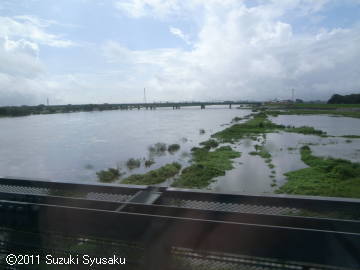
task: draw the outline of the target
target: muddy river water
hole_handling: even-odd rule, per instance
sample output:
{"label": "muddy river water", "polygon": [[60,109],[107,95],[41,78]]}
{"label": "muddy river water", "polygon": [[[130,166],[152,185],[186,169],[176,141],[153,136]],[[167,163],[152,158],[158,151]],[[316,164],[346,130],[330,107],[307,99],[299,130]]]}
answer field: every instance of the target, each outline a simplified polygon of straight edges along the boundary
{"label": "muddy river water", "polygon": [[[215,106],[204,109],[193,108],[145,110],[90,112],[30,116],[14,118],[0,118],[0,176],[7,176],[33,178],[42,178],[60,181],[97,181],[96,172],[111,167],[119,167],[129,175],[135,173],[143,173],[149,170],[158,168],[167,163],[176,161],[185,166],[190,162],[190,149],[210,137],[210,135],[225,128],[235,116],[243,117],[252,111]],[[250,139],[243,140],[232,146],[242,153],[241,157],[234,160],[234,169],[227,172],[225,176],[218,177],[208,188],[222,192],[269,193],[287,180],[283,173],[306,167],[300,158],[299,149],[302,145],[310,143],[315,155],[338,157],[360,162],[360,139],[350,139],[339,137],[326,137],[280,132],[266,135],[264,147],[272,154],[272,163],[276,166],[271,170],[261,157],[249,155],[257,142]],[[360,135],[360,119],[319,115],[302,116],[292,115],[281,115],[270,119],[275,123],[287,125],[300,126],[307,125],[325,131],[332,136],[351,135]],[[159,142],[169,145],[175,143],[180,144],[180,150],[171,154],[167,152],[153,157],[156,163],[147,169],[142,162],[141,168],[130,170],[126,168],[125,163],[130,158],[149,159],[149,146]],[[271,179],[270,171],[275,171]]]}

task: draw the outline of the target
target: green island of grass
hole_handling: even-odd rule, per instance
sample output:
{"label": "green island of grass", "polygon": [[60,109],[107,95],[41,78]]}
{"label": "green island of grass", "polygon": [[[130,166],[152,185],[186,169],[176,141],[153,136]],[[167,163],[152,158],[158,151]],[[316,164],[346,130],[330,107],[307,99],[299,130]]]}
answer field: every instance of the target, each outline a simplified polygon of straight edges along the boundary
{"label": "green island of grass", "polygon": [[305,145],[300,150],[302,161],[310,167],[286,173],[288,180],[285,184],[276,191],[276,193],[280,193],[306,195],[323,196],[360,198],[360,163],[354,163],[347,160],[328,157],[329,158],[313,156],[309,146]]}
{"label": "green island of grass", "polygon": [[223,142],[233,143],[241,139],[266,133],[273,132],[279,129],[284,129],[286,126],[275,124],[268,119],[266,113],[261,112],[259,113],[253,114],[253,118],[250,119],[243,123],[233,125],[223,130],[212,135],[213,138],[216,138]]}
{"label": "green island of grass", "polygon": [[188,167],[183,170],[180,177],[171,185],[175,187],[190,188],[203,188],[208,186],[212,182],[214,177],[225,175],[225,171],[233,168],[232,162],[233,163],[232,159],[240,157],[241,153],[235,151],[229,146],[223,146],[213,151],[209,151],[209,148],[205,146],[201,148],[193,148],[192,150],[193,160],[194,164]]}
{"label": "green island of grass", "polygon": [[169,164],[163,166],[158,169],[152,170],[144,174],[135,174],[130,176],[126,178],[121,181],[122,185],[123,184],[149,185],[158,184],[163,182],[169,178],[174,176],[180,172],[181,166],[179,163],[176,162]]}
{"label": "green island of grass", "polygon": [[273,110],[268,110],[267,113],[268,114],[272,116],[285,115],[326,115],[344,117],[360,118],[360,111],[350,110],[337,110],[325,107],[325,109],[321,108],[322,109],[311,109],[293,108],[295,109],[287,108],[283,108],[286,109],[281,111]]}
{"label": "green island of grass", "polygon": [[268,118],[268,113],[262,112],[253,114],[253,118],[243,123],[233,125],[223,130],[212,135],[212,137],[216,138],[223,142],[233,143],[241,139],[246,138],[251,138],[255,136],[260,135],[267,133],[281,131],[296,133],[307,135],[317,135],[322,137],[326,136],[326,132],[308,126],[296,127],[290,126],[278,125],[272,122]]}
{"label": "green island of grass", "polygon": [[113,168],[109,168],[106,170],[102,170],[96,173],[97,176],[99,181],[105,183],[109,183],[119,179],[124,173],[120,172],[120,170],[118,169]]}
{"label": "green island of grass", "polygon": [[307,135],[316,135],[320,136],[325,137],[327,136],[325,131],[319,130],[318,130],[312,127],[308,126],[303,126],[299,127],[286,127],[284,130],[284,131],[293,133],[297,133]]}

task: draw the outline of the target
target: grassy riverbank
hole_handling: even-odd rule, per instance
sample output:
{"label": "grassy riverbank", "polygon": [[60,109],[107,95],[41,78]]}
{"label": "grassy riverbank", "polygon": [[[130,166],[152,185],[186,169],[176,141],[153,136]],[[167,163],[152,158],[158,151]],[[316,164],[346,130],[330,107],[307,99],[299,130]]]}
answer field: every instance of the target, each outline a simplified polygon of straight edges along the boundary
{"label": "grassy riverbank", "polygon": [[297,127],[291,126],[278,125],[272,122],[268,118],[268,113],[261,112],[259,113],[253,114],[253,118],[243,123],[233,125],[223,130],[212,135],[212,137],[216,138],[223,142],[233,143],[241,139],[247,138],[251,138],[267,133],[281,131],[296,133],[307,135],[311,135],[326,136],[326,132],[319,130],[313,128],[308,126]]}
{"label": "grassy riverbank", "polygon": [[235,124],[223,130],[212,135],[212,137],[219,139],[222,142],[233,143],[239,140],[244,138],[248,138],[270,132],[274,132],[276,130],[280,129],[284,129],[285,127],[281,125],[277,125],[268,120],[266,113],[256,113],[258,114],[253,114],[253,118],[250,119],[243,123]]}
{"label": "grassy riverbank", "polygon": [[[341,117],[345,117],[360,118],[360,111],[343,110],[339,110],[331,109],[333,110],[323,109],[291,109],[283,108],[285,109],[281,111],[275,110],[269,110],[268,109],[267,114],[274,116],[281,115],[327,115]],[[275,108],[278,109],[280,108]]]}
{"label": "grassy riverbank", "polygon": [[179,163],[173,162],[175,163],[168,164],[159,168],[159,169],[152,170],[144,174],[135,174],[130,176],[126,178],[121,181],[122,185],[123,184],[149,185],[158,184],[163,182],[179,173],[181,166]]}
{"label": "grassy riverbank", "polygon": [[301,158],[304,163],[310,167],[286,173],[288,181],[275,192],[279,193],[306,195],[324,196],[347,197],[360,198],[360,163],[353,163],[349,161],[341,159],[318,157],[314,156],[309,146],[303,146],[300,150]]}

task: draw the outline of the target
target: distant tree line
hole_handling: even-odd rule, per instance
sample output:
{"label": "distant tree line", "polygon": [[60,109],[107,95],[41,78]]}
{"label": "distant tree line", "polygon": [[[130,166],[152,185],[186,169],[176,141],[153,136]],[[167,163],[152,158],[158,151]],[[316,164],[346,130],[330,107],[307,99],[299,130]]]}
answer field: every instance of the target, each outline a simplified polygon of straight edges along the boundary
{"label": "distant tree line", "polygon": [[71,105],[72,104],[64,105],[56,105],[46,106],[42,104],[35,106],[10,106],[0,107],[0,116],[23,116],[35,114],[46,114],[63,113],[78,112],[82,111],[87,112],[92,111],[115,110],[122,109],[122,107],[118,105],[114,104],[110,104],[104,103],[106,104],[93,104]]}
{"label": "distant tree line", "polygon": [[328,101],[327,103],[330,104],[360,104],[360,94],[356,94],[344,95],[334,94]]}

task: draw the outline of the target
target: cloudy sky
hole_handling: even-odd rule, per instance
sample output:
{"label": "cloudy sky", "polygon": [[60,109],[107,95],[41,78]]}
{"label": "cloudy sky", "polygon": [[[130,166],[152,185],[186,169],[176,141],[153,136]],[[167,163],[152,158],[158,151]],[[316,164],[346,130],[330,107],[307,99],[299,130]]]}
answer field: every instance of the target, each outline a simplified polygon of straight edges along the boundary
{"label": "cloudy sky", "polygon": [[360,0],[60,0],[0,0],[0,105],[28,105],[45,103],[47,96],[52,104],[102,103],[141,102],[143,98],[143,87],[147,89],[147,101],[204,100],[252,100],[287,99],[291,97],[291,89],[295,88],[295,97],[305,99],[328,99],[334,92],[343,93],[360,92]]}

